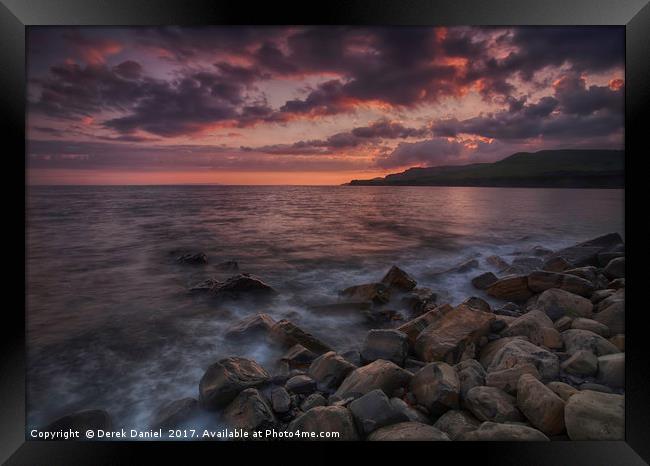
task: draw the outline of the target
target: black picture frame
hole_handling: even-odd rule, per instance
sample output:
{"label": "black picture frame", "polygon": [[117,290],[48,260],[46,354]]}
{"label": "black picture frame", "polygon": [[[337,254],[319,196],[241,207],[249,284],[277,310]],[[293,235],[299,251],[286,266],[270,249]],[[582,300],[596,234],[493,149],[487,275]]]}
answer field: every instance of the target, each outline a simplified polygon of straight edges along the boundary
{"label": "black picture frame", "polygon": [[[25,263],[25,250],[18,247],[26,238],[17,225],[21,220],[25,226],[25,205],[20,205],[19,196],[25,196],[25,165],[17,155],[25,152],[25,29],[31,25],[200,25],[239,24],[468,25],[624,25],[626,30],[626,199],[625,212],[627,249],[632,248],[627,267],[642,260],[636,252],[641,247],[640,232],[629,227],[633,215],[631,189],[643,174],[637,161],[636,174],[630,162],[649,153],[645,124],[649,114],[650,78],[650,5],[647,0],[463,0],[332,0],[318,4],[311,2],[292,3],[191,0],[0,0],[0,108],[3,115],[3,142],[5,161],[9,163],[4,174],[12,186],[6,201],[12,209],[5,216],[6,243],[16,256],[8,265]],[[483,464],[517,465],[558,464],[585,465],[640,465],[650,461],[650,409],[649,396],[650,367],[644,353],[643,307],[636,308],[640,279],[627,282],[627,297],[626,440],[618,442],[485,443],[459,442],[440,442],[420,445],[404,444],[356,445],[366,451],[415,461],[414,454],[422,455],[421,460],[462,462],[473,459]],[[197,442],[61,442],[25,441],[25,349],[24,298],[25,275],[11,274],[4,292],[16,300],[3,307],[0,376],[0,459],[9,464],[105,464],[137,463],[154,455],[168,460],[176,458],[188,459],[190,453],[214,454],[214,448],[238,449],[241,453],[286,447],[288,442],[257,444]],[[323,454],[339,455],[341,444],[292,444],[292,455],[306,459]]]}

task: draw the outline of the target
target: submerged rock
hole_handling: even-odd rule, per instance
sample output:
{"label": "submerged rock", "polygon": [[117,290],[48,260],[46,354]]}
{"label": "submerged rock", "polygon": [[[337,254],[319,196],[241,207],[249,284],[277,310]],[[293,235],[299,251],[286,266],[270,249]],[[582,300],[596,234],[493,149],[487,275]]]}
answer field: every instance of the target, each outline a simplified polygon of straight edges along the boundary
{"label": "submerged rock", "polygon": [[239,357],[230,357],[221,360],[210,366],[201,379],[199,385],[200,403],[203,408],[209,410],[215,410],[228,404],[242,391],[248,388],[258,387],[268,381],[270,376],[264,368],[252,360]]}
{"label": "submerged rock", "polygon": [[271,286],[265,283],[258,278],[248,274],[240,274],[229,278],[223,283],[221,283],[212,290],[215,295],[220,297],[237,298],[243,295],[252,296],[270,296],[277,293]]}
{"label": "submerged rock", "polygon": [[196,265],[203,265],[208,263],[207,255],[201,252],[196,253],[187,253],[177,257],[176,261],[183,264]]}
{"label": "submerged rock", "polygon": [[417,282],[407,273],[403,270],[398,267],[393,265],[381,281],[382,284],[390,288],[394,288],[401,291],[407,292],[413,290],[417,286]]}
{"label": "submerged rock", "polygon": [[372,283],[370,284],[358,285],[347,288],[340,292],[341,296],[349,300],[356,301],[369,301],[378,304],[384,304],[390,301],[390,291],[388,287],[381,283]]}
{"label": "submerged rock", "polygon": [[264,313],[260,313],[248,317],[237,322],[229,327],[224,334],[225,338],[233,340],[253,339],[263,335],[268,335],[275,322],[271,316]]}
{"label": "submerged rock", "polygon": [[486,289],[497,281],[498,281],[498,277],[491,272],[486,272],[475,277],[471,281],[472,285],[476,288],[482,290]]}
{"label": "submerged rock", "polygon": [[311,334],[306,332],[288,320],[284,319],[277,322],[271,329],[271,335],[273,339],[288,347],[299,344],[316,354],[320,355],[327,352],[332,351],[332,348],[315,337]]}

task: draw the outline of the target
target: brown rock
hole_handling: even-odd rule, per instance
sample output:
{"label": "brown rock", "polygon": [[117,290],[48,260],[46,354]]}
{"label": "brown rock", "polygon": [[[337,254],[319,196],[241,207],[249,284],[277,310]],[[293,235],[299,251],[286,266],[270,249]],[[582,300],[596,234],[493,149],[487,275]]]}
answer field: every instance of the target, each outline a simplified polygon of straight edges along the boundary
{"label": "brown rock", "polygon": [[482,424],[470,414],[464,411],[456,410],[450,410],[444,414],[435,422],[434,427],[447,434],[451,440],[456,440],[461,434],[475,430]]}
{"label": "brown rock", "polygon": [[404,422],[395,424],[378,429],[368,436],[368,441],[448,441],[449,437],[444,433],[432,426],[417,422]]}
{"label": "brown rock", "polygon": [[543,348],[536,346],[529,342],[524,340],[514,339],[501,348],[494,357],[491,363],[487,369],[488,373],[516,367],[523,364],[529,363],[535,366],[543,380],[553,380],[557,378],[559,371],[559,360],[557,355]]}
{"label": "brown rock", "polygon": [[224,420],[232,429],[242,429],[248,431],[270,428],[275,425],[276,419],[269,405],[256,388],[250,388],[242,391],[224,410],[222,414]]}
{"label": "brown rock", "polygon": [[345,289],[341,292],[341,296],[353,301],[371,301],[377,304],[386,304],[390,299],[390,292],[387,286],[381,283],[372,283],[361,285],[353,286]]}
{"label": "brown rock", "polygon": [[260,313],[248,317],[234,324],[227,329],[224,336],[229,339],[234,340],[252,339],[253,338],[268,334],[275,323],[272,317],[268,314]]}
{"label": "brown rock", "polygon": [[553,323],[549,317],[543,312],[537,310],[533,310],[515,319],[501,334],[503,337],[526,336],[534,345],[544,345],[546,337],[545,329],[553,329]]}
{"label": "brown rock", "polygon": [[604,274],[611,280],[625,277],[625,257],[619,257],[611,260],[607,265],[604,270]]}
{"label": "brown rock", "polygon": [[498,270],[502,270],[505,269],[510,266],[510,264],[502,258],[498,256],[494,255],[486,258],[486,262],[490,265],[494,267]]}
{"label": "brown rock", "polygon": [[488,302],[479,297],[473,296],[466,299],[462,304],[470,308],[485,312],[491,312],[491,308]]}
{"label": "brown rock", "polygon": [[497,281],[498,281],[498,277],[491,272],[486,272],[475,277],[471,281],[472,285],[476,288],[480,290],[484,290],[486,289]]}
{"label": "brown rock", "polygon": [[394,288],[398,290],[406,292],[410,291],[416,287],[417,283],[410,275],[398,267],[393,265],[381,281],[381,283],[390,288]]}
{"label": "brown rock", "polygon": [[606,338],[609,337],[609,328],[605,325],[597,321],[591,319],[583,318],[576,318],[572,321],[571,328],[574,329],[588,330]]}
{"label": "brown rock", "polygon": [[259,386],[267,382],[270,376],[266,370],[254,361],[245,358],[235,357],[230,357],[221,360],[210,366],[201,379],[199,385],[200,403],[203,408],[209,410],[214,410],[228,404],[243,390]]}
{"label": "brown rock", "polygon": [[620,388],[624,387],[625,381],[625,353],[618,353],[598,357],[598,366],[597,381],[610,387]]}
{"label": "brown rock", "polygon": [[564,401],[541,382],[531,375],[524,375],[518,380],[517,391],[517,405],[521,411],[531,423],[535,427],[547,435],[557,435],[564,431],[565,426],[564,421]]}
{"label": "brown rock", "polygon": [[531,291],[528,286],[528,279],[526,276],[514,275],[502,278],[488,287],[486,291],[489,295],[499,299],[510,301],[520,302],[525,301],[531,297],[533,293]]}
{"label": "brown rock", "polygon": [[597,356],[616,353],[619,352],[618,348],[601,336],[590,331],[587,330],[571,329],[562,333],[562,337],[565,345],[566,353],[573,354],[580,350],[586,350],[591,352]]}
{"label": "brown rock", "polygon": [[458,408],[460,389],[460,383],[456,372],[453,367],[441,362],[435,362],[426,365],[415,374],[411,380],[409,386],[411,391],[420,405],[424,406],[433,414],[439,415],[450,409],[454,409]]}
{"label": "brown rock", "polygon": [[307,369],[313,361],[317,358],[317,355],[300,344],[295,344],[282,356],[281,361],[287,364],[287,365],[290,370],[297,369]]}
{"label": "brown rock", "polygon": [[527,337],[518,336],[516,337],[506,337],[495,340],[488,343],[488,344],[481,348],[480,353],[479,361],[486,370],[491,364],[495,356],[499,351],[502,348],[510,342],[514,340],[519,339],[528,341]]}
{"label": "brown rock", "polygon": [[624,352],[625,350],[625,335],[623,334],[617,334],[610,338],[609,337],[609,341],[619,349],[619,351]]}
{"label": "brown rock", "polygon": [[494,387],[481,386],[473,388],[469,391],[465,400],[465,407],[478,419],[484,421],[491,421],[501,423],[523,421],[523,416],[516,406],[516,399],[503,391]]}
{"label": "brown rock", "polygon": [[570,397],[579,392],[579,390],[565,383],[557,381],[553,381],[545,385],[563,400],[567,401]]}
{"label": "brown rock", "polygon": [[571,440],[623,440],[625,428],[624,415],[624,395],[602,393],[586,390],[569,397],[565,407],[565,422],[568,435]]}
{"label": "brown rock", "polygon": [[397,389],[408,385],[412,377],[411,373],[401,368],[392,362],[383,360],[377,360],[367,365],[359,368],[351,372],[340,385],[335,394],[338,398],[357,397],[363,395],[375,389],[381,389],[390,397],[393,393]]}
{"label": "brown rock", "polygon": [[595,375],[598,369],[598,359],[591,351],[585,350],[578,350],[561,364],[561,369],[570,374],[587,377]]}
{"label": "brown rock", "polygon": [[542,267],[542,270],[552,272],[562,272],[568,269],[574,268],[572,264],[562,257],[556,256],[546,260]]}
{"label": "brown rock", "polygon": [[500,370],[495,370],[488,373],[486,377],[486,385],[488,386],[497,388],[509,394],[515,394],[517,390],[517,384],[521,376],[525,375],[529,375],[537,379],[541,378],[538,369],[531,363],[522,363],[513,367]]}
{"label": "brown rock", "polygon": [[306,332],[288,320],[284,319],[277,322],[271,329],[271,335],[275,340],[288,347],[298,344],[319,355],[333,350],[329,346],[318,339],[309,333]]}
{"label": "brown rock", "polygon": [[448,312],[453,310],[453,307],[448,304],[443,304],[398,327],[397,330],[398,330],[406,334],[409,342],[414,347],[415,342],[420,333],[431,324],[435,322]]}
{"label": "brown rock", "polygon": [[542,271],[536,271],[529,274],[527,278],[528,288],[535,293],[540,293],[553,288],[557,288],[575,294],[582,296],[589,297],[594,290],[594,287],[592,283],[576,276],[563,273],[558,273]]}
{"label": "brown rock", "polygon": [[447,313],[420,333],[416,340],[415,349],[416,354],[424,361],[443,361],[454,364],[463,359],[474,358],[476,344],[481,337],[487,335],[490,331],[490,324],[496,317],[492,314],[473,310],[465,306],[461,305]]}
{"label": "brown rock", "polygon": [[343,381],[356,367],[335,352],[331,351],[322,355],[315,359],[309,368],[308,374],[316,381],[318,390],[325,391],[335,390]]}
{"label": "brown rock", "polygon": [[541,431],[523,425],[515,424],[503,424],[491,422],[483,422],[479,428],[473,431],[462,433],[457,440],[466,441],[547,441],[549,440]]}
{"label": "brown rock", "polygon": [[403,366],[408,353],[408,342],[407,335],[399,330],[391,329],[373,329],[368,332],[363,344],[361,351],[361,358],[363,362],[371,362],[378,359],[389,360],[401,366]]}
{"label": "brown rock", "polygon": [[593,305],[591,301],[575,294],[560,289],[552,288],[540,294],[535,305],[535,308],[546,313],[551,320],[555,321],[564,316],[573,318],[578,317],[584,317],[588,318],[592,317]]}
{"label": "brown rock", "polygon": [[611,333],[620,334],[625,333],[625,309],[624,302],[615,302],[598,313],[593,316],[593,320],[607,327]]}

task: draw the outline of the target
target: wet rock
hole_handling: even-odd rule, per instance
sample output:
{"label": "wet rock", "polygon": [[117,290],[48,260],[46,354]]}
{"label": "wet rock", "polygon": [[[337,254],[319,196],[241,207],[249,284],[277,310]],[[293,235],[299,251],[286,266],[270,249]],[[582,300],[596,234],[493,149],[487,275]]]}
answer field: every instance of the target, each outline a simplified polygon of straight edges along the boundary
{"label": "wet rock", "polygon": [[519,302],[525,301],[531,297],[533,293],[531,291],[528,286],[528,277],[521,275],[511,275],[503,278],[494,283],[487,288],[486,291],[490,296],[503,300]]}
{"label": "wet rock", "polygon": [[[500,334],[505,337],[520,336],[526,336],[534,345],[544,345],[547,339],[546,332],[550,330],[558,333],[553,327],[553,323],[549,317],[542,311],[534,310],[525,314],[511,322],[507,329]],[[559,333],[558,338],[559,341]]]}
{"label": "wet rock", "polygon": [[300,394],[308,394],[313,393],[316,389],[316,384],[315,380],[310,377],[306,375],[299,375],[292,377],[286,382],[285,386],[288,391],[293,393]]}
{"label": "wet rock", "polygon": [[410,345],[414,346],[417,338],[423,330],[449,312],[454,309],[448,304],[444,304],[435,308],[416,318],[405,323],[396,329],[406,334],[406,335]]}
{"label": "wet rock", "polygon": [[541,293],[536,303],[536,308],[546,313],[553,322],[564,316],[573,317],[584,317],[588,318],[592,317],[593,305],[590,300],[578,295],[556,288],[551,288]]}
{"label": "wet rock", "polygon": [[382,389],[387,396],[392,396],[393,392],[397,389],[408,385],[412,377],[411,373],[403,369],[390,361],[381,360],[377,360],[367,365],[359,368],[351,372],[341,384],[335,393],[339,398],[356,397],[363,395],[375,389]]}
{"label": "wet rock", "polygon": [[456,440],[461,434],[475,430],[482,424],[475,418],[467,412],[458,410],[450,410],[444,414],[435,422],[434,427],[447,434],[451,440]]}
{"label": "wet rock", "polygon": [[207,255],[201,252],[196,253],[187,253],[177,257],[176,261],[183,264],[196,265],[203,265],[208,263]]}
{"label": "wet rock", "polygon": [[454,368],[442,362],[435,362],[428,364],[415,374],[411,380],[409,387],[416,399],[417,403],[425,407],[433,414],[439,415],[450,409],[457,409],[459,405],[460,383],[458,376]]}
{"label": "wet rock", "polygon": [[480,349],[479,360],[483,367],[487,369],[490,365],[495,356],[499,351],[502,348],[510,342],[517,339],[527,340],[527,337],[519,336],[515,337],[506,337],[490,342],[486,345]]}
{"label": "wet rock", "polygon": [[271,395],[271,402],[273,410],[277,413],[282,414],[286,413],[290,410],[291,406],[291,398],[289,394],[285,388],[281,387],[277,387],[272,390]]}
{"label": "wet rock", "polygon": [[568,316],[562,316],[554,322],[554,328],[559,332],[563,332],[566,330],[570,329],[573,321],[573,318]]}
{"label": "wet rock", "polygon": [[464,441],[547,441],[549,440],[541,431],[523,425],[515,424],[502,424],[491,422],[484,422],[475,430],[461,434],[457,439]]}
{"label": "wet rock", "polygon": [[66,431],[73,430],[77,431],[94,430],[112,430],[112,422],[110,417],[106,410],[94,409],[82,410],[69,415],[64,416],[54,421],[41,430],[53,432],[54,431]]}
{"label": "wet rock", "polygon": [[484,290],[486,289],[497,281],[498,281],[498,277],[491,272],[486,272],[475,277],[471,281],[472,285],[476,288],[480,290]]}
{"label": "wet rock", "polygon": [[395,321],[404,321],[404,316],[400,312],[390,309],[372,309],[367,311],[363,311],[363,315],[367,318],[367,320],[375,324],[380,324],[391,323]]}
{"label": "wet rock", "polygon": [[535,270],[541,269],[544,265],[544,261],[537,257],[518,257],[513,260],[512,265],[524,271],[529,272]]}
{"label": "wet rock", "polygon": [[472,310],[466,306],[460,305],[445,314],[433,324],[428,326],[416,339],[415,352],[423,361],[442,361],[453,364],[465,359],[474,358],[476,345],[480,337],[489,335],[491,322],[496,318],[493,314]]}
{"label": "wet rock", "polygon": [[621,395],[601,393],[587,390],[575,394],[568,399],[565,408],[565,422],[568,435],[571,440],[624,440],[624,397]]}
{"label": "wet rock", "polygon": [[437,294],[433,292],[428,288],[415,288],[401,298],[401,302],[404,306],[416,315],[419,315],[426,311],[434,306],[437,300]]}
{"label": "wet rock", "polygon": [[222,414],[224,420],[232,429],[241,429],[249,431],[273,427],[277,421],[269,405],[257,389],[252,388],[248,388],[239,393],[235,399],[225,408]]}
{"label": "wet rock", "polygon": [[478,267],[479,265],[478,260],[474,259],[470,259],[453,268],[446,272],[449,273],[465,273]]}
{"label": "wet rock", "polygon": [[376,304],[386,304],[390,299],[390,292],[388,287],[381,283],[373,283],[354,286],[344,289],[340,294],[346,299],[354,301],[370,301]]}
{"label": "wet rock", "polygon": [[585,350],[578,350],[567,359],[561,365],[562,370],[570,374],[587,377],[595,375],[598,369],[598,359],[591,351]]}
{"label": "wet rock", "polygon": [[409,421],[418,422],[426,424],[431,424],[431,422],[425,414],[418,410],[409,406],[406,402],[399,398],[394,397],[389,400],[392,408],[400,413]]}
{"label": "wet rock", "polygon": [[367,435],[379,428],[400,422],[405,422],[409,419],[394,408],[391,404],[389,399],[382,390],[376,389],[366,394],[350,403],[349,408],[355,420],[358,432],[363,435]]}
{"label": "wet rock", "polygon": [[290,370],[297,369],[307,369],[318,356],[313,352],[309,350],[300,344],[295,344],[281,357],[280,361],[286,363]]}
{"label": "wet rock", "polygon": [[303,412],[305,412],[313,408],[321,406],[327,406],[327,401],[324,396],[318,393],[315,393],[308,396],[303,402],[300,407]]}
{"label": "wet rock", "polygon": [[492,361],[487,370],[489,375],[490,372],[512,368],[527,363],[532,364],[536,367],[543,381],[549,381],[557,378],[559,371],[559,360],[557,355],[543,348],[536,346],[528,341],[517,339],[513,339],[500,349],[494,356]]}
{"label": "wet rock", "polygon": [[240,340],[253,339],[260,336],[268,335],[275,322],[271,316],[265,313],[261,313],[250,316],[235,323],[228,328],[225,333],[225,338],[232,340]]}
{"label": "wet rock", "polygon": [[623,388],[625,379],[625,353],[618,353],[598,357],[598,369],[597,378],[598,382],[614,388]]}
{"label": "wet rock", "polygon": [[502,270],[507,268],[511,265],[509,263],[499,256],[495,255],[493,255],[486,258],[486,262],[490,265],[498,270]]}
{"label": "wet rock", "polygon": [[529,274],[527,278],[528,288],[536,293],[540,293],[550,289],[556,288],[585,297],[589,297],[594,290],[594,285],[590,282],[577,276],[564,273],[558,273],[542,271],[536,271]]}
{"label": "wet rock", "polygon": [[360,351],[353,349],[354,350],[349,350],[341,353],[341,357],[356,367],[360,366],[361,364],[361,360]]}
{"label": "wet rock", "polygon": [[334,440],[352,441],[360,439],[359,438],[352,415],[348,409],[342,406],[319,406],[311,409],[302,414],[289,424],[288,430],[293,431],[299,430],[305,432],[312,432],[316,434],[315,440],[323,440],[317,437],[320,433],[335,432],[339,432],[339,437],[329,439]]}
{"label": "wet rock", "polygon": [[531,363],[522,363],[512,367],[499,370],[493,370],[486,375],[486,385],[490,387],[495,387],[511,395],[516,393],[517,389],[517,384],[520,378],[524,375],[529,375],[537,379],[541,378],[538,369]]}
{"label": "wet rock", "polygon": [[607,340],[614,345],[620,350],[618,351],[624,352],[625,350],[625,335],[623,334],[618,334],[608,339],[610,340]]}
{"label": "wet rock", "polygon": [[239,357],[229,357],[212,364],[207,370],[201,379],[199,384],[200,404],[204,409],[215,410],[228,404],[243,390],[260,386],[269,380],[270,376],[266,370],[254,361]]}
{"label": "wet rock", "polygon": [[398,267],[393,265],[381,281],[382,284],[390,288],[393,288],[405,292],[411,291],[416,287],[417,283],[410,275],[403,270]]}
{"label": "wet rock", "polygon": [[219,281],[215,279],[209,278],[195,284],[189,288],[189,292],[195,294],[206,294],[213,291],[215,289],[220,285]]}
{"label": "wet rock", "polygon": [[601,336],[590,331],[587,330],[571,329],[562,333],[562,337],[565,345],[566,353],[573,354],[581,350],[586,350],[591,352],[597,356],[602,356],[619,352],[618,348]]}
{"label": "wet rock", "polygon": [[320,355],[327,352],[332,351],[332,348],[315,337],[311,334],[306,332],[288,320],[284,319],[277,322],[271,329],[271,335],[275,340],[288,347],[299,344],[316,354]]}
{"label": "wet rock", "polygon": [[162,430],[175,429],[185,425],[195,416],[199,413],[199,408],[197,400],[193,398],[183,398],[171,402],[165,405],[158,410],[151,425],[152,430],[164,429]]}
{"label": "wet rock", "polygon": [[462,304],[470,308],[485,312],[491,312],[491,308],[488,302],[483,299],[479,297],[472,296],[466,299]]}
{"label": "wet rock", "polygon": [[480,386],[485,385],[486,372],[482,365],[476,359],[469,359],[456,364],[454,367],[457,373],[460,386],[460,395],[461,399],[464,399],[470,389],[476,386]]}
{"label": "wet rock", "polygon": [[278,293],[269,285],[265,283],[260,279],[249,274],[240,274],[229,278],[225,282],[217,284],[211,291],[215,296],[222,298],[237,299],[243,296],[252,297],[269,297]]}
{"label": "wet rock", "polygon": [[604,274],[611,280],[625,277],[625,257],[619,257],[611,260],[607,265],[604,270]]}
{"label": "wet rock", "polygon": [[517,393],[517,405],[520,410],[533,426],[547,435],[557,435],[563,432],[565,427],[564,420],[564,401],[550,389],[541,382],[531,375],[524,375],[518,380]]}
{"label": "wet rock", "polygon": [[468,393],[465,402],[466,408],[478,419],[482,421],[491,421],[501,423],[523,421],[522,413],[518,409],[516,405],[516,399],[503,391],[494,387],[481,386],[472,388]]}
{"label": "wet rock", "polygon": [[403,423],[394,424],[375,430],[367,439],[371,441],[448,441],[449,437],[444,433],[432,426],[417,422],[401,422]]}
{"label": "wet rock", "polygon": [[542,266],[542,270],[551,272],[555,272],[559,273],[569,269],[573,268],[573,265],[562,257],[556,256],[550,258],[546,260]]}
{"label": "wet rock", "polygon": [[583,318],[577,318],[572,320],[571,327],[572,329],[576,329],[587,330],[606,338],[609,337],[609,328],[605,325],[597,321],[591,319]]}
{"label": "wet rock", "polygon": [[617,334],[621,334],[625,333],[625,307],[624,302],[620,301],[615,302],[593,316],[593,320],[607,327],[611,333]]}
{"label": "wet rock", "polygon": [[371,362],[380,359],[392,361],[402,367],[408,354],[408,344],[407,335],[399,330],[389,329],[376,329],[368,332],[361,350],[361,358],[363,362]]}
{"label": "wet rock", "polygon": [[324,391],[328,391],[335,390],[343,381],[356,367],[346,359],[331,350],[315,359],[309,368],[308,374],[316,381],[318,389]]}
{"label": "wet rock", "polygon": [[615,252],[619,251],[624,247],[622,237],[617,233],[611,233],[599,237],[556,252],[552,257],[559,256],[563,257],[578,267],[590,265],[598,266],[598,254],[609,252]]}
{"label": "wet rock", "polygon": [[567,401],[570,397],[579,392],[579,390],[563,382],[557,381],[552,381],[545,385],[563,400],[563,401]]}

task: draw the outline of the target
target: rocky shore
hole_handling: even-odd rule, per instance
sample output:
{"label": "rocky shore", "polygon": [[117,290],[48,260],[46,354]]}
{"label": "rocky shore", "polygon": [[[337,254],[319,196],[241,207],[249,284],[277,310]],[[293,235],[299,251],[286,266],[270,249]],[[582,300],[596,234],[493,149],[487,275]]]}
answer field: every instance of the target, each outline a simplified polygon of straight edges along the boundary
{"label": "rocky shore", "polygon": [[[477,259],[492,269],[470,280],[477,292],[458,305],[441,302],[433,291],[418,286],[416,279],[397,266],[392,266],[380,281],[342,288],[338,302],[320,307],[320,312],[360,312],[376,325],[355,348],[336,348],[287,319],[277,321],[263,312],[231,325],[225,336],[234,341],[267,341],[286,350],[274,367],[263,367],[254,360],[233,356],[213,362],[198,382],[198,398],[180,399],[161,407],[152,417],[151,429],[188,428],[196,415],[213,416],[229,428],[250,431],[273,429],[278,431],[339,432],[338,440],[390,441],[394,440],[473,441],[620,440],[624,439],[625,297],[625,246],[619,234],[609,234],[556,252],[542,247],[520,252],[511,263],[498,256]],[[223,282],[208,280],[193,287],[191,291],[211,294],[218,299],[235,299],[243,295],[272,300],[277,291],[256,277],[240,273]],[[46,427],[110,428],[111,419],[102,409],[71,414]],[[203,254],[181,256],[178,261],[195,265],[207,261]],[[469,271],[478,264],[461,264]]]}

